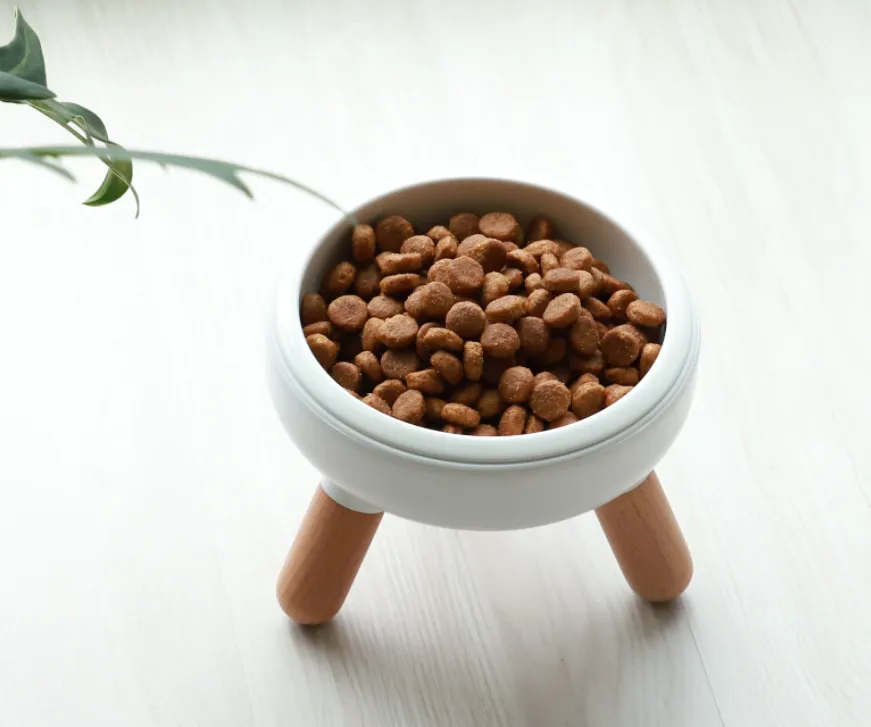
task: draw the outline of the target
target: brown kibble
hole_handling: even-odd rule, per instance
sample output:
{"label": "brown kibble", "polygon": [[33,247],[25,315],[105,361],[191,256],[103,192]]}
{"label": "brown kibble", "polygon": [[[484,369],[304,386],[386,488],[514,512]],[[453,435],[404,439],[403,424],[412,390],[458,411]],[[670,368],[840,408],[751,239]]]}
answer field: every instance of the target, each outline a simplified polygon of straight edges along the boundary
{"label": "brown kibble", "polygon": [[571,402],[571,395],[567,387],[559,381],[543,381],[534,386],[529,399],[529,405],[535,415],[547,422],[555,421],[564,415],[568,409]]}
{"label": "brown kibble", "polygon": [[365,395],[362,400],[371,407],[384,414],[392,416],[391,408],[385,400],[373,393]]}
{"label": "brown kibble", "polygon": [[449,226],[449,231],[456,237],[458,241],[462,241],[471,235],[479,233],[479,219],[477,215],[468,212],[455,215],[450,219]]}
{"label": "brown kibble", "polygon": [[618,384],[626,386],[635,386],[639,381],[639,370],[633,367],[613,367],[605,370],[604,374],[607,381],[612,384]]}
{"label": "brown kibble", "polygon": [[417,254],[420,256],[422,267],[428,267],[435,261],[435,244],[431,238],[425,235],[415,235],[405,240],[400,249],[400,253],[405,254]]}
{"label": "brown kibble", "polygon": [[543,279],[543,285],[545,289],[552,293],[573,293],[578,294],[580,287],[581,271],[558,267],[545,272]]}
{"label": "brown kibble", "polygon": [[597,381],[583,383],[575,388],[572,395],[572,410],[579,420],[584,419],[598,412],[604,408],[605,398],[605,389]]}
{"label": "brown kibble", "polygon": [[388,349],[381,357],[381,365],[383,373],[387,378],[396,379],[404,379],[407,375],[416,371],[420,368],[420,360],[414,349]]}
{"label": "brown kibble", "polygon": [[595,294],[597,289],[596,283],[592,275],[586,271],[578,271],[580,276],[578,288],[578,292],[579,296],[582,300],[586,300]]}
{"label": "brown kibble", "polygon": [[595,374],[589,373],[584,373],[579,377],[578,381],[581,383],[600,383],[598,378]]}
{"label": "brown kibble", "polygon": [[404,309],[402,302],[390,297],[386,295],[378,295],[370,300],[367,305],[367,310],[370,317],[381,319],[386,319],[402,313]]}
{"label": "brown kibble", "polygon": [[335,363],[338,355],[339,347],[337,344],[322,334],[313,334],[306,337],[306,342],[317,360],[323,368],[330,369]]}
{"label": "brown kibble", "polygon": [[363,299],[367,300],[379,294],[381,276],[378,270],[377,265],[373,263],[358,270],[354,283],[354,292]]}
{"label": "brown kibble", "polygon": [[457,256],[458,248],[458,241],[451,235],[441,238],[436,245],[434,256],[435,261],[439,261],[445,259],[452,259]]}
{"label": "brown kibble", "polygon": [[579,353],[585,355],[593,354],[597,349],[599,345],[599,336],[596,324],[592,319],[586,316],[581,316],[572,325],[569,331],[569,341],[573,349]]}
{"label": "brown kibble", "polygon": [[455,300],[454,295],[448,286],[441,282],[432,282],[423,286],[416,291],[420,296],[420,304],[422,313],[427,316],[432,317],[440,317],[445,316],[454,304]]}
{"label": "brown kibble", "polygon": [[551,366],[555,365],[561,361],[566,357],[567,349],[567,341],[563,338],[552,338],[546,350],[535,357],[536,363],[541,366]]}
{"label": "brown kibble", "polygon": [[405,240],[414,235],[414,231],[412,225],[404,217],[394,215],[385,218],[378,222],[375,228],[375,234],[378,247],[383,251],[392,252],[399,252],[402,244]]}
{"label": "brown kibble", "polygon": [[314,323],[304,326],[303,331],[305,337],[315,334],[321,334],[328,337],[332,336],[333,332],[333,325],[328,321],[319,321],[321,322]]}
{"label": "brown kibble", "polygon": [[480,234],[473,234],[463,240],[458,246],[457,256],[470,256],[471,252],[478,243],[485,242],[489,239],[487,236]]}
{"label": "brown kibble", "polygon": [[509,280],[505,276],[498,272],[490,272],[485,275],[482,286],[482,303],[486,306],[495,300],[508,294],[510,286]]}
{"label": "brown kibble", "polygon": [[552,298],[551,293],[541,288],[529,294],[526,299],[526,315],[541,318]]}
{"label": "brown kibble", "polygon": [[621,399],[634,388],[631,386],[625,386],[617,384],[613,384],[605,388],[604,400],[604,404],[606,408],[612,405]]}
{"label": "brown kibble", "polygon": [[507,408],[500,419],[498,430],[500,436],[515,436],[523,433],[526,425],[527,415],[527,411],[524,407],[517,405],[512,405]]}
{"label": "brown kibble", "polygon": [[520,249],[517,243],[513,241],[505,241],[501,244],[503,244],[507,253]]}
{"label": "brown kibble", "polygon": [[423,417],[425,412],[425,407],[423,394],[417,390],[409,390],[399,395],[392,407],[393,416],[403,421],[413,424],[419,424],[423,421]]}
{"label": "brown kibble", "polygon": [[388,405],[392,407],[398,397],[407,390],[402,381],[397,379],[389,379],[377,385],[373,388],[373,393],[385,401]]}
{"label": "brown kibble", "polygon": [[530,254],[539,259],[543,254],[548,253],[557,257],[560,255],[560,245],[549,239],[542,239],[528,244],[523,249]]}
{"label": "brown kibble", "polygon": [[441,421],[441,413],[442,409],[446,403],[443,399],[435,397],[425,397],[425,417],[428,421],[439,422]]}
{"label": "brown kibble", "polygon": [[372,351],[364,350],[355,356],[354,363],[366,378],[374,384],[380,383],[383,378],[383,374],[379,360]]}
{"label": "brown kibble", "polygon": [[443,280],[456,295],[473,295],[482,288],[484,277],[484,269],[476,260],[466,256],[454,258],[449,263],[452,275],[449,281]]}
{"label": "brown kibble", "polygon": [[545,429],[545,422],[533,414],[528,417],[523,434],[532,434],[544,431]]}
{"label": "brown kibble", "polygon": [[501,273],[509,281],[509,290],[514,290],[522,285],[524,281],[524,275],[518,268],[507,268]]}
{"label": "brown kibble", "polygon": [[347,291],[354,282],[357,272],[355,267],[351,262],[344,261],[339,263],[330,270],[326,276],[323,289],[325,293],[328,297],[335,297],[341,295]]}
{"label": "brown kibble", "polygon": [[484,329],[486,322],[486,315],[479,305],[471,302],[459,302],[454,304],[447,314],[445,323],[447,328],[465,339],[473,338],[479,336]]}
{"label": "brown kibble", "polygon": [[505,408],[505,404],[498,390],[494,388],[485,390],[478,399],[474,407],[479,413],[482,419],[488,419],[500,415]]}
{"label": "brown kibble", "polygon": [[598,286],[598,292],[608,295],[612,295],[617,291],[630,289],[628,285],[607,273],[601,273],[597,280]]}
{"label": "brown kibble", "polygon": [[608,265],[602,260],[594,257],[591,263],[591,267],[597,269],[603,273],[610,274],[610,270]]}
{"label": "brown kibble", "polygon": [[321,295],[313,293],[304,294],[301,306],[301,317],[303,325],[308,325],[319,322],[328,320],[327,307],[324,299]]}
{"label": "brown kibble", "polygon": [[443,350],[439,350],[432,354],[430,358],[430,365],[447,381],[451,384],[457,384],[462,380],[464,371],[462,362],[454,355]]}
{"label": "brown kibble", "polygon": [[555,429],[571,424],[575,423],[579,420],[572,411],[567,411],[563,416],[558,419],[551,422],[546,429],[550,430]]}
{"label": "brown kibble", "polygon": [[637,300],[632,302],[627,306],[626,313],[628,320],[632,323],[639,326],[654,327],[658,327],[665,323],[666,319],[666,313],[660,306],[648,301]]}
{"label": "brown kibble", "polygon": [[482,234],[495,239],[503,241],[514,241],[519,226],[515,218],[510,213],[496,212],[492,212],[481,217],[479,223],[479,228]]}
{"label": "brown kibble", "polygon": [[657,358],[661,350],[661,344],[649,343],[643,346],[640,356],[639,365],[639,372],[641,377],[645,376],[652,366]]}
{"label": "brown kibble", "polygon": [[526,278],[524,282],[524,287],[528,295],[532,294],[535,290],[543,289],[543,285],[542,276],[538,273],[531,273]]}
{"label": "brown kibble", "polygon": [[367,262],[373,259],[376,251],[376,236],[374,230],[370,225],[356,225],[352,233],[352,252],[354,259],[360,262]]}
{"label": "brown kibble", "polygon": [[553,240],[559,248],[559,252],[556,256],[560,258],[567,252],[571,250],[575,247],[572,243],[566,240],[560,239],[555,239]]}
{"label": "brown kibble", "polygon": [[328,315],[332,324],[344,331],[361,331],[369,315],[366,302],[356,295],[343,295],[331,302],[328,308]]}
{"label": "brown kibble", "polygon": [[382,319],[373,317],[368,319],[364,325],[361,335],[361,341],[362,349],[366,351],[375,352],[380,351],[381,347],[380,336],[380,332],[383,321]]}
{"label": "brown kibble", "polygon": [[502,398],[507,402],[514,404],[525,403],[530,397],[534,384],[534,377],[530,369],[522,366],[515,366],[508,369],[502,374],[499,385],[499,392]]}
{"label": "brown kibble", "polygon": [[430,282],[440,282],[452,289],[456,284],[456,276],[452,269],[453,259],[443,259],[434,263],[427,273],[427,280]]}
{"label": "brown kibble", "polygon": [[460,426],[453,424],[446,424],[442,427],[441,431],[445,433],[452,434],[464,434],[464,429]]}
{"label": "brown kibble", "polygon": [[543,320],[550,326],[554,328],[565,328],[572,325],[580,316],[581,304],[579,298],[572,293],[564,293],[554,298],[548,305],[543,314]]}
{"label": "brown kibble", "polygon": [[439,225],[433,227],[427,232],[427,236],[431,238],[436,243],[444,238],[453,235],[446,227]]}
{"label": "brown kibble", "polygon": [[421,280],[419,275],[414,273],[404,273],[384,277],[380,282],[381,294],[388,296],[401,295],[409,293],[417,287]]}
{"label": "brown kibble", "polygon": [[521,270],[524,274],[540,273],[540,266],[537,260],[534,256],[524,249],[519,249],[508,253],[507,257],[507,261]]}
{"label": "brown kibble", "polygon": [[499,271],[504,267],[507,256],[507,251],[504,244],[498,240],[486,238],[482,235],[473,235],[458,245],[457,257],[469,257],[480,264],[485,273]]}
{"label": "brown kibble", "polygon": [[517,329],[522,349],[528,354],[534,356],[542,354],[547,350],[551,340],[551,336],[550,329],[541,318],[533,317],[523,317],[517,323]]}
{"label": "brown kibble", "polygon": [[462,350],[464,345],[463,340],[457,333],[441,327],[435,326],[427,331],[423,338],[423,344],[432,352],[443,350],[458,352]]}
{"label": "brown kibble", "polygon": [[575,354],[569,357],[569,361],[570,367],[575,373],[584,374],[588,373],[597,376],[601,375],[604,369],[605,363],[601,351],[597,351],[589,356]]}
{"label": "brown kibble", "polygon": [[514,295],[505,295],[493,301],[487,307],[485,312],[488,321],[495,323],[512,323],[516,320],[524,316],[526,312],[526,298]]}
{"label": "brown kibble", "polygon": [[423,318],[422,299],[421,291],[424,285],[415,289],[406,299],[404,305],[405,314],[406,313],[414,319]]}
{"label": "brown kibble", "polygon": [[382,274],[386,276],[399,275],[397,274],[416,272],[420,270],[422,266],[422,259],[420,253],[397,253],[385,252],[380,254],[376,258],[376,262]]}
{"label": "brown kibble", "polygon": [[611,313],[611,317],[615,320],[622,322],[626,320],[626,310],[629,304],[639,299],[637,295],[634,291],[626,289],[614,292],[608,300],[607,305]]}
{"label": "brown kibble", "polygon": [[543,277],[553,270],[559,268],[559,261],[557,256],[548,252],[541,255],[540,262],[540,269]]}
{"label": "brown kibble", "polygon": [[641,342],[636,330],[626,324],[610,329],[601,339],[601,351],[607,363],[614,367],[625,367],[633,363],[639,355],[641,347]]}
{"label": "brown kibble", "polygon": [[358,392],[360,387],[361,373],[355,364],[347,361],[342,361],[337,363],[331,368],[331,377],[344,388],[354,392]]}
{"label": "brown kibble", "polygon": [[526,233],[526,240],[530,243],[540,240],[544,240],[551,239],[554,234],[554,226],[552,222],[544,218],[534,218],[528,225]]}
{"label": "brown kibble", "polygon": [[520,339],[516,330],[510,325],[503,323],[494,323],[487,326],[481,335],[480,342],[486,354],[498,358],[505,358],[513,356],[516,351],[520,348]]}
{"label": "brown kibble", "polygon": [[533,387],[544,381],[558,381],[557,377],[549,371],[543,371],[535,375],[533,382]]}
{"label": "brown kibble", "polygon": [[416,337],[415,347],[419,357],[423,360],[429,361],[433,350],[426,346],[424,340],[426,333],[437,325],[435,322],[427,322],[419,326],[418,333]]}
{"label": "brown kibble", "polygon": [[560,263],[562,267],[588,272],[591,270],[593,257],[589,250],[583,247],[572,247],[561,255]]}
{"label": "brown kibble", "polygon": [[483,386],[477,382],[471,382],[453,392],[451,398],[451,402],[470,406],[474,405],[481,395],[483,391]]}
{"label": "brown kibble", "polygon": [[472,428],[480,425],[480,415],[476,410],[467,405],[456,403],[448,403],[442,409],[441,416],[444,421],[468,428]]}
{"label": "brown kibble", "polygon": [[410,373],[405,376],[406,387],[410,390],[418,390],[425,394],[433,396],[441,394],[444,390],[444,382],[435,369],[431,368]]}
{"label": "brown kibble", "polygon": [[595,321],[595,323],[600,341],[609,330],[614,327],[612,323],[605,324],[600,321]]}
{"label": "brown kibble", "polygon": [[463,360],[464,372],[467,379],[475,382],[480,380],[483,373],[484,357],[483,348],[479,342],[468,341],[464,344],[463,355]]}
{"label": "brown kibble", "polygon": [[473,436],[498,436],[498,429],[492,425],[486,424],[480,424],[469,433]]}
{"label": "brown kibble", "polygon": [[415,341],[418,330],[418,325],[414,318],[403,314],[394,316],[385,320],[380,328],[379,335],[379,340],[389,348],[404,348],[409,346]]}
{"label": "brown kibble", "polygon": [[584,303],[584,308],[589,311],[593,318],[598,321],[605,321],[610,319],[611,315],[610,308],[604,303],[596,298],[590,297]]}

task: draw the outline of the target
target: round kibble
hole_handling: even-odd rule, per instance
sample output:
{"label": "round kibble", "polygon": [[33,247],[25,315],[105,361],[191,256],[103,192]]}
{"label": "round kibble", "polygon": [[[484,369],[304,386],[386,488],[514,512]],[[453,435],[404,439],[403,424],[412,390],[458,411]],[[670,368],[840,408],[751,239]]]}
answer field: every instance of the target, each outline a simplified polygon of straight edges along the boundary
{"label": "round kibble", "polygon": [[626,315],[628,305],[638,299],[637,295],[634,291],[626,289],[614,292],[607,301],[607,305],[611,313],[611,317],[617,321],[624,321],[627,319]]}
{"label": "round kibble", "polygon": [[451,235],[441,238],[436,245],[434,257],[435,261],[439,261],[445,259],[452,259],[456,257],[458,249],[458,241]]}
{"label": "round kibble", "polygon": [[484,356],[483,349],[480,343],[471,341],[464,344],[463,353],[463,365],[466,378],[470,381],[476,382],[480,380],[483,374]]}
{"label": "round kibble", "polygon": [[[475,235],[469,238],[458,246],[458,257],[468,257],[479,263],[485,273],[499,271],[505,266],[507,251],[504,244],[500,241]],[[474,241],[470,246],[469,242],[479,237],[484,239]],[[462,249],[468,245],[467,249]]]}
{"label": "round kibble", "polygon": [[308,293],[303,296],[301,307],[301,316],[303,325],[307,325],[328,320],[327,310],[327,306],[324,299],[321,295],[313,293]]}
{"label": "round kibble", "polygon": [[331,369],[331,375],[333,379],[343,387],[351,391],[358,392],[360,387],[361,373],[355,364],[345,361],[339,361]]}
{"label": "round kibble", "polygon": [[561,267],[557,267],[546,272],[543,277],[543,285],[546,290],[552,293],[578,293],[580,287],[581,271]]}
{"label": "round kibble", "polygon": [[479,220],[478,216],[472,213],[466,212],[454,215],[449,222],[449,232],[455,236],[458,241],[462,241],[471,235],[479,233]]}
{"label": "round kibble", "polygon": [[473,436],[498,436],[498,429],[492,425],[486,424],[480,424],[469,433]]}
{"label": "round kibble", "polygon": [[444,381],[435,369],[431,368],[410,373],[405,376],[405,381],[406,385],[409,390],[418,390],[425,394],[432,396],[441,394],[444,390]]}
{"label": "round kibble", "polygon": [[427,232],[427,236],[431,238],[434,242],[438,242],[444,238],[452,235],[448,228],[440,225],[435,225]]}
{"label": "round kibble", "polygon": [[516,351],[520,348],[520,339],[516,330],[510,325],[503,323],[494,323],[487,326],[481,335],[480,342],[486,354],[498,358],[505,358],[513,356]]}
{"label": "round kibble", "polygon": [[441,317],[446,315],[455,302],[455,297],[450,288],[445,284],[441,282],[432,282],[423,286],[416,291],[420,296],[420,300],[421,310],[424,315],[431,317]]}
{"label": "round kibble", "polygon": [[605,363],[601,351],[597,350],[596,352],[588,356],[584,356],[575,354],[569,358],[569,363],[571,368],[575,373],[582,374],[588,373],[597,376],[601,375],[604,369]]}
{"label": "round kibble", "polygon": [[361,345],[363,350],[373,352],[380,351],[382,347],[380,340],[380,331],[383,324],[383,319],[374,317],[368,319],[364,325],[361,335]]}
{"label": "round kibble", "polygon": [[480,234],[473,234],[464,239],[458,246],[457,256],[471,256],[472,251],[478,243],[485,242],[489,239],[487,236]]}
{"label": "round kibble", "polygon": [[380,361],[383,373],[387,378],[396,379],[404,379],[407,375],[416,371],[420,368],[420,360],[414,349],[389,349],[382,356]]}
{"label": "round kibble", "polygon": [[479,413],[482,419],[488,419],[500,415],[505,408],[505,404],[498,389],[486,389],[478,399],[474,407]]}
{"label": "round kibble", "polygon": [[659,306],[651,302],[647,301],[636,300],[628,304],[626,311],[626,315],[629,321],[635,325],[651,327],[658,327],[665,323],[666,319],[665,311]]}
{"label": "round kibble", "polygon": [[605,379],[611,384],[618,384],[628,386],[633,386],[637,384],[640,378],[638,369],[634,367],[615,367],[604,370]]}
{"label": "round kibble", "polygon": [[543,254],[548,253],[559,257],[560,253],[560,246],[552,240],[548,239],[542,239],[528,244],[523,249],[530,254],[539,259]]}
{"label": "round kibble", "polygon": [[418,325],[414,318],[406,315],[397,315],[385,320],[380,328],[379,335],[379,340],[389,348],[405,348],[411,345],[415,341],[418,330]]}
{"label": "round kibble", "polygon": [[661,350],[661,344],[649,343],[643,346],[639,360],[639,372],[641,377],[645,376],[650,369],[657,358]]}
{"label": "round kibble", "polygon": [[600,321],[595,322],[600,341],[609,330],[614,327],[613,324],[605,324]]}
{"label": "round kibble", "polygon": [[417,390],[409,390],[399,395],[392,407],[393,416],[403,421],[414,424],[420,424],[423,419],[425,411],[425,407],[423,394]]}
{"label": "round kibble", "polygon": [[444,350],[456,352],[462,351],[464,346],[463,339],[456,333],[450,330],[436,326],[434,326],[426,332],[423,338],[423,344],[433,352],[440,350]]}
{"label": "round kibble", "polygon": [[470,302],[458,302],[453,305],[447,314],[445,322],[448,329],[465,339],[474,338],[480,335],[486,325],[486,315],[478,304]]}
{"label": "round kibble", "polygon": [[490,272],[485,275],[482,285],[482,302],[485,306],[498,299],[508,294],[510,289],[510,283],[507,277],[498,272]]}
{"label": "round kibble", "polygon": [[572,325],[569,331],[569,341],[573,349],[580,354],[587,355],[593,354],[597,349],[599,345],[599,336],[596,324],[592,319],[586,316],[580,316]]}
{"label": "round kibble", "polygon": [[534,384],[534,375],[530,369],[522,366],[515,366],[508,369],[502,374],[499,385],[499,392],[502,398],[507,402],[514,404],[525,403],[529,398],[532,392]]}
{"label": "round kibble", "polygon": [[422,258],[420,253],[394,253],[386,252],[377,256],[376,261],[381,273],[386,276],[415,272],[419,271],[422,266]]}
{"label": "round kibble", "polygon": [[557,420],[565,414],[571,404],[571,395],[567,387],[559,381],[544,381],[534,386],[529,399],[529,404],[534,414],[545,421],[550,422]]}
{"label": "round kibble", "polygon": [[343,295],[331,302],[328,308],[328,316],[333,325],[344,331],[361,331],[369,315],[366,302],[356,295]]}
{"label": "round kibble", "polygon": [[423,318],[422,299],[421,293],[423,285],[413,291],[406,299],[404,305],[405,312],[414,319]]}
{"label": "round kibble", "polygon": [[527,416],[527,411],[524,407],[517,405],[512,405],[505,410],[500,419],[498,427],[498,432],[500,436],[514,436],[522,434],[526,426]]}
{"label": "round kibble", "polygon": [[542,382],[547,381],[558,381],[557,377],[549,371],[542,371],[535,375],[533,382],[533,386],[535,386]]}
{"label": "round kibble", "polygon": [[462,380],[464,371],[462,362],[455,355],[443,350],[439,350],[432,354],[430,358],[430,366],[434,369],[447,381],[451,384],[457,384]]}
{"label": "round kibble", "polygon": [[598,292],[605,294],[609,296],[618,291],[629,289],[628,285],[607,273],[602,273],[598,278]]}
{"label": "round kibble", "polygon": [[546,429],[550,430],[555,429],[571,424],[575,423],[580,420],[571,411],[567,411],[563,416],[558,419],[551,422]]}
{"label": "round kibble", "polygon": [[550,220],[541,217],[532,219],[527,227],[526,236],[528,243],[552,238],[555,232],[553,224]]}
{"label": "round kibble", "polygon": [[427,322],[419,326],[418,333],[416,337],[415,347],[419,357],[423,360],[429,360],[434,351],[427,346],[424,342],[425,335],[428,331],[436,326],[436,322]]}
{"label": "round kibble", "polygon": [[374,318],[382,319],[386,319],[402,313],[404,309],[402,302],[390,297],[386,295],[378,295],[370,300],[367,305],[368,315]]}
{"label": "round kibble", "polygon": [[312,334],[306,338],[306,342],[317,360],[323,368],[330,369],[336,362],[339,350],[339,346],[324,335],[320,334]]}
{"label": "round kibble", "polygon": [[442,409],[441,416],[444,421],[468,428],[472,428],[480,425],[480,414],[474,409],[467,405],[456,403],[448,403]]}
{"label": "round kibble", "polygon": [[533,414],[528,417],[523,433],[526,434],[532,434],[544,431],[545,429],[545,422]]}
{"label": "round kibble", "polygon": [[611,312],[608,306],[604,303],[596,298],[591,297],[584,302],[584,307],[592,316],[596,321],[605,321],[609,320],[611,316]]}
{"label": "round kibble", "polygon": [[407,390],[403,382],[397,379],[388,379],[375,386],[372,392],[385,401],[388,405],[392,407],[398,397]]}
{"label": "round kibble", "polygon": [[507,256],[507,261],[521,270],[524,274],[540,273],[540,267],[536,258],[527,251],[523,249],[509,252]]}
{"label": "round kibble", "polygon": [[456,283],[456,275],[453,270],[453,264],[454,260],[451,258],[439,260],[433,264],[427,273],[427,280],[430,282],[440,282],[446,285],[453,290]]}
{"label": "round kibble", "polygon": [[435,261],[435,244],[429,236],[425,235],[415,235],[405,240],[400,249],[400,253],[405,254],[419,254],[423,267],[428,267]]}
{"label": "round kibble", "polygon": [[393,415],[390,406],[380,397],[373,393],[370,393],[363,397],[363,402],[367,404],[371,407],[384,414]]}
{"label": "round kibble", "polygon": [[554,366],[566,357],[567,349],[567,341],[563,338],[552,338],[546,350],[535,357],[536,362],[541,366]]}
{"label": "round kibble", "polygon": [[581,305],[579,298],[572,293],[564,293],[557,296],[549,303],[542,316],[545,323],[554,328],[565,328],[572,325],[576,321],[580,315]]}
{"label": "round kibble", "polygon": [[454,434],[464,434],[464,429],[460,426],[453,424],[446,424],[442,427],[441,431],[445,433]]}
{"label": "round kibble", "polygon": [[442,409],[446,403],[443,399],[436,397],[425,397],[425,417],[428,421],[437,422],[441,422],[441,413]]}
{"label": "round kibble", "polygon": [[514,295],[505,295],[490,303],[485,310],[487,320],[492,323],[512,323],[526,314],[526,305],[527,299],[523,297]]}
{"label": "round kibble", "polygon": [[524,282],[524,287],[528,295],[533,293],[533,292],[543,288],[542,276],[538,273],[532,273],[527,276]]}
{"label": "round kibble", "polygon": [[354,363],[366,378],[374,384],[380,383],[383,378],[383,374],[380,363],[377,356],[371,351],[365,350],[358,354],[354,359]]}
{"label": "round kibble", "polygon": [[453,274],[453,279],[449,281],[444,281],[456,295],[473,295],[482,288],[484,277],[484,269],[477,261],[469,257],[456,257],[449,263],[451,271]]}
{"label": "round kibble", "polygon": [[503,241],[514,241],[519,226],[515,218],[511,214],[502,212],[492,212],[481,217],[479,223],[479,228],[482,234],[495,239]]}
{"label": "round kibble", "polygon": [[540,267],[543,278],[551,271],[559,268],[559,261],[556,255],[549,253],[543,253],[540,259]]}
{"label": "round kibble", "polygon": [[542,288],[535,290],[526,297],[526,315],[541,318],[552,298],[551,294]]}
{"label": "round kibble", "polygon": [[613,367],[623,367],[631,365],[640,354],[641,342],[637,332],[630,325],[622,325],[609,330],[601,339],[601,351],[606,362]]}
{"label": "round kibble", "polygon": [[321,322],[314,323],[304,326],[303,331],[304,335],[307,337],[314,334],[320,334],[329,337],[333,334],[333,325],[328,321],[319,321]]}
{"label": "round kibble", "polygon": [[354,259],[360,262],[367,262],[373,259],[376,251],[376,237],[374,229],[368,225],[356,225],[352,233],[352,252]]}
{"label": "round kibble", "polygon": [[550,329],[541,318],[533,317],[523,317],[517,323],[517,329],[522,349],[528,354],[533,356],[543,354],[547,349],[551,340],[551,336]]}
{"label": "round kibble", "polygon": [[586,418],[598,412],[604,408],[605,394],[605,389],[597,381],[583,383],[576,387],[573,392],[571,404],[573,413],[580,420]]}
{"label": "round kibble", "polygon": [[483,392],[483,386],[477,382],[471,382],[455,390],[451,397],[451,402],[470,406],[474,405]]}
{"label": "round kibble", "polygon": [[591,270],[593,257],[589,250],[583,247],[573,247],[563,253],[560,259],[561,266],[581,271],[585,271],[589,272]]}
{"label": "round kibble", "polygon": [[578,271],[580,276],[577,292],[582,300],[586,300],[595,294],[597,289],[596,283],[592,275],[586,271]]}
{"label": "round kibble", "polygon": [[394,215],[385,218],[378,222],[375,228],[375,233],[377,245],[382,251],[395,252],[399,251],[403,242],[414,235],[414,231],[411,223],[403,217]]}
{"label": "round kibble", "polygon": [[632,390],[633,386],[625,386],[617,384],[613,384],[605,388],[604,400],[604,404],[606,408],[612,405],[621,399]]}
{"label": "round kibble", "polygon": [[505,268],[502,273],[508,280],[508,290],[517,290],[523,283],[523,273],[516,268]]}
{"label": "round kibble", "polygon": [[600,383],[598,377],[594,374],[588,373],[584,373],[579,377],[578,382],[582,384],[585,383]]}
{"label": "round kibble", "polygon": [[555,239],[553,240],[557,245],[560,251],[556,254],[560,259],[567,252],[575,248],[575,246],[570,242],[566,240],[560,239]]}
{"label": "round kibble", "polygon": [[354,282],[357,272],[355,267],[351,262],[344,261],[339,263],[330,270],[326,277],[324,284],[324,292],[330,297],[338,296],[346,292]]}
{"label": "round kibble", "polygon": [[421,280],[420,275],[413,273],[402,273],[384,277],[380,282],[380,289],[382,294],[387,296],[402,295],[409,293],[417,287]]}
{"label": "round kibble", "polygon": [[600,271],[606,274],[610,274],[610,270],[608,265],[602,260],[594,257],[591,263],[591,267]]}
{"label": "round kibble", "polygon": [[355,294],[367,300],[379,294],[381,275],[378,270],[377,265],[371,264],[358,270],[353,287]]}

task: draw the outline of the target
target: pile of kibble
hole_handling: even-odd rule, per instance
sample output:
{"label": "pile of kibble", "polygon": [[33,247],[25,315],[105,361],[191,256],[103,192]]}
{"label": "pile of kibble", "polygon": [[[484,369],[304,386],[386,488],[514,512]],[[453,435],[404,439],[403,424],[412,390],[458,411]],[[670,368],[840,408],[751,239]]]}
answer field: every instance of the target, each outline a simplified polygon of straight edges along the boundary
{"label": "pile of kibble", "polygon": [[640,300],[629,284],[612,277],[607,264],[582,247],[556,237],[552,222],[538,217],[524,231],[511,214],[498,212],[483,215],[460,213],[451,218],[447,227],[437,225],[424,234],[416,234],[410,222],[399,216],[384,217],[376,226],[356,225],[350,243],[350,260],[340,262],[327,273],[320,293],[305,293],[300,312],[308,345],[316,358],[340,386],[373,408],[403,421],[452,433],[488,436],[530,434],[580,421],[619,401],[648,372],[658,355],[666,313],[656,304]]}

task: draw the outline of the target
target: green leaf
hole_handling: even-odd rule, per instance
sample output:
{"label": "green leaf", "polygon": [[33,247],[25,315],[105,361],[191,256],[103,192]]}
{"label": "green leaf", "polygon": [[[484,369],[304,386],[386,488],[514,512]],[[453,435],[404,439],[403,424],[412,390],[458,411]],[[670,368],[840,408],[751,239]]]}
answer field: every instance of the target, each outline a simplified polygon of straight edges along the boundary
{"label": "green leaf", "polygon": [[44,86],[4,71],[0,70],[0,101],[15,102],[19,101],[49,99],[53,98],[55,94]]}
{"label": "green leaf", "polygon": [[[46,70],[40,41],[37,35],[25,20],[19,9],[15,7],[15,32],[12,41],[7,45],[0,47],[0,70],[9,74],[43,87],[47,86]],[[43,96],[47,98],[52,96]]]}
{"label": "green leaf", "polygon": [[80,128],[91,136],[105,143],[111,143],[105,124],[97,114],[82,106],[71,102],[55,102],[46,102],[55,104],[71,114],[71,121],[75,122]]}
{"label": "green leaf", "polygon": [[[102,206],[113,202],[119,199],[132,187],[133,171],[133,165],[131,160],[109,160],[110,169],[98,190],[82,204],[89,206]],[[139,199],[133,190],[136,201],[136,218],[139,214]],[[119,145],[109,142],[109,146],[121,148]]]}

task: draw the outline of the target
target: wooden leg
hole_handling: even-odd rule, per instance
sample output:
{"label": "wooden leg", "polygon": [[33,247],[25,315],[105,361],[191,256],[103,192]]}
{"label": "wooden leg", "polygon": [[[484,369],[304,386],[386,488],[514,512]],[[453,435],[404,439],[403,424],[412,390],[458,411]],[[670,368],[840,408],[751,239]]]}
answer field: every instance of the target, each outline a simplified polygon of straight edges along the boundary
{"label": "wooden leg", "polygon": [[627,582],[640,597],[650,602],[664,602],[673,600],[685,590],[692,578],[693,568],[691,556],[674,515],[655,473],[651,473],[639,486],[596,510],[598,518]]}
{"label": "wooden leg", "polygon": [[338,613],[348,593],[384,513],[360,513],[338,504],[318,486],[279,576],[277,586],[277,597],[284,612],[296,622],[309,625],[325,623]]}

